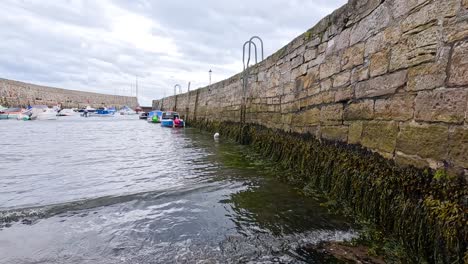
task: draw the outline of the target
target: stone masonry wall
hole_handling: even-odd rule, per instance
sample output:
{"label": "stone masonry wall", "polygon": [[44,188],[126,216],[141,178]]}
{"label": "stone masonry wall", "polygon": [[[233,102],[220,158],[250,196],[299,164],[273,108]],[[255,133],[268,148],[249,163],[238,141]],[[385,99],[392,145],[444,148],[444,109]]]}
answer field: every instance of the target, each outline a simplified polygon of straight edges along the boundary
{"label": "stone masonry wall", "polygon": [[107,107],[114,106],[119,108],[125,105],[133,108],[138,105],[136,97],[119,96],[106,94],[102,94],[87,92],[48,87],[4,79],[0,79],[0,105],[9,106],[45,105],[52,106],[59,104],[66,108],[71,108],[75,107],[79,108],[89,106],[98,108],[97,107],[105,106]]}
{"label": "stone masonry wall", "polygon": [[[311,133],[320,138],[361,145],[403,165],[411,164],[418,167],[447,168],[451,171],[467,175],[468,169],[468,0],[350,0],[350,2],[323,19],[319,23],[268,58],[252,67],[250,71],[246,109],[246,122],[283,130],[304,133]],[[242,99],[242,75],[238,74],[226,80],[191,92],[154,101],[153,108],[176,109],[190,119],[239,122]]]}

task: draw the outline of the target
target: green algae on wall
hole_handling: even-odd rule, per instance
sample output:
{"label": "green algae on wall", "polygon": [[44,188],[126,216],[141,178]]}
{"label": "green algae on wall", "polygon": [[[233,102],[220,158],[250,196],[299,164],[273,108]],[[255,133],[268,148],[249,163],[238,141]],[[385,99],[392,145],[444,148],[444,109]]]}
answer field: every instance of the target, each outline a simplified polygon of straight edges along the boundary
{"label": "green algae on wall", "polygon": [[200,121],[193,121],[192,125],[209,131],[218,132],[224,137],[232,138],[245,144],[250,144],[256,151],[269,158],[283,168],[293,171],[284,177],[288,182],[299,185],[306,189],[311,188],[317,189],[326,194],[330,199],[338,201],[350,209],[355,215],[366,219],[373,223],[387,235],[398,239],[407,251],[412,253],[411,261],[435,263],[463,263],[467,260],[468,222],[468,187],[462,178],[448,176],[442,171],[423,170],[412,167],[403,168],[395,165],[393,161],[386,159],[359,146],[317,139],[309,134],[290,133],[254,125],[241,126],[236,123]]}

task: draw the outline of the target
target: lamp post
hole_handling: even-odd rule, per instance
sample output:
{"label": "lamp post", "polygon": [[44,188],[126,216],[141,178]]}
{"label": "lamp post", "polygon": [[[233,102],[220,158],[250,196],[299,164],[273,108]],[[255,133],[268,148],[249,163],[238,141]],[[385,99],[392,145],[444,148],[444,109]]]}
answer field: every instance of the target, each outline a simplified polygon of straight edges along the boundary
{"label": "lamp post", "polygon": [[210,68],[209,73],[209,85],[211,85],[211,81],[212,71]]}

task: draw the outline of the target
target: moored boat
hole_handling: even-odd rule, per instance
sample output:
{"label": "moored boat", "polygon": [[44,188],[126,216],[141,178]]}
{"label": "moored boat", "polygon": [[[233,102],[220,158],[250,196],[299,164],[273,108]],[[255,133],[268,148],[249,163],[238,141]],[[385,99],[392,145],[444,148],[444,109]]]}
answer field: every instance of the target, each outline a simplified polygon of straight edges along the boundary
{"label": "moored boat", "polygon": [[31,119],[42,120],[57,120],[57,113],[55,110],[51,109],[45,105],[33,105],[30,110],[32,114],[31,115]]}
{"label": "moored boat", "polygon": [[148,113],[144,112],[140,112],[139,117],[139,119],[143,120],[147,120],[148,117]]}
{"label": "moored boat", "polygon": [[26,110],[25,108],[17,117],[17,120],[22,120],[24,121],[33,120],[31,119],[32,113],[31,109]]}
{"label": "moored boat", "polygon": [[160,123],[162,119],[163,112],[159,110],[157,110],[149,112],[147,117],[147,121],[153,123]]}
{"label": "moored boat", "polygon": [[0,119],[18,119],[18,118],[24,111],[24,109],[20,108],[6,108],[8,109],[1,110],[0,113]]}
{"label": "moored boat", "polygon": [[129,107],[127,106],[125,106],[119,111],[120,115],[136,115],[137,113],[137,112],[133,110]]}
{"label": "moored boat", "polygon": [[60,110],[57,114],[57,116],[76,116],[77,114],[76,112],[71,109],[64,109]]}
{"label": "moored boat", "polygon": [[178,113],[172,111],[162,112],[161,125],[163,127],[185,127],[185,122],[181,119],[180,118]]}
{"label": "moored boat", "polygon": [[116,111],[115,108],[98,108],[94,113],[90,113],[90,116],[103,117],[113,117]]}

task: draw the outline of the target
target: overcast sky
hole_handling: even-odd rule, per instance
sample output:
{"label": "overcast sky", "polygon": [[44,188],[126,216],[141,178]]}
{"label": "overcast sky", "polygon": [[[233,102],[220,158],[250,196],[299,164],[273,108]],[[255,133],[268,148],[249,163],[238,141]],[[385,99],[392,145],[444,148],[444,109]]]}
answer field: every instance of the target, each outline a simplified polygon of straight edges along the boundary
{"label": "overcast sky", "polygon": [[179,82],[186,91],[188,81],[192,81],[192,89],[208,85],[208,71],[212,68],[214,83],[242,71],[242,44],[253,35],[260,35],[265,43],[265,58],[314,25],[322,18],[347,2],[346,0],[206,0],[202,1],[184,0],[0,0],[0,77],[62,88],[125,95],[135,94],[135,80],[137,75],[139,82],[139,100],[141,105],[150,105],[152,99],[173,94],[173,85]]}

